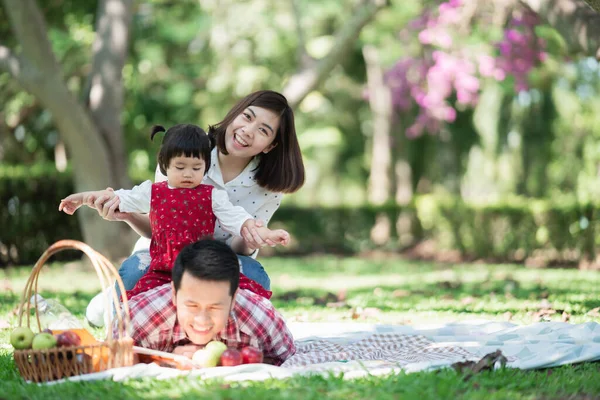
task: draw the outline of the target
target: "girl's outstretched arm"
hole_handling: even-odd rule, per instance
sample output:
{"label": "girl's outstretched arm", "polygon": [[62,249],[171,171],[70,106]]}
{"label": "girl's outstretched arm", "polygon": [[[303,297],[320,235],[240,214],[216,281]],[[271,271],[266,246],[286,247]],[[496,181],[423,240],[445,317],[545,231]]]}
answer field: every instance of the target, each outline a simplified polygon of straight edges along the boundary
{"label": "girl's outstretched arm", "polygon": [[[107,196],[100,196],[95,201],[93,206],[102,218],[109,221],[121,221],[125,222],[141,236],[147,238],[151,238],[151,230],[149,218],[149,215],[130,212],[120,212],[118,209],[119,203],[117,195],[113,197]],[[112,188],[107,188],[108,191],[112,192]]]}
{"label": "girl's outstretched arm", "polygon": [[76,210],[80,207],[84,205],[94,208],[94,203],[98,197],[103,196],[110,198],[116,197],[113,193],[106,190],[102,190],[98,191],[91,191],[83,192],[72,194],[61,200],[58,210],[63,211],[69,215],[73,215]]}

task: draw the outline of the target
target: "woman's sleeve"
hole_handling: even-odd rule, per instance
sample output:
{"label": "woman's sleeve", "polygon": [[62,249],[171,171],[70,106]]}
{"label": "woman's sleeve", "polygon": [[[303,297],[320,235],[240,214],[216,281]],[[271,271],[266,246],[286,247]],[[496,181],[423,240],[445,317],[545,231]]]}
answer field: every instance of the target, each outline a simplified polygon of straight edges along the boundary
{"label": "woman's sleeve", "polygon": [[219,221],[222,229],[235,236],[241,236],[241,230],[242,226],[247,220],[252,218],[245,209],[239,206],[235,206],[229,201],[229,197],[226,191],[213,188],[212,195],[212,202],[213,212]]}
{"label": "woman's sleeve", "polygon": [[121,189],[114,192],[119,198],[120,202],[119,207],[119,211],[133,213],[150,213],[150,202],[151,198],[152,182],[148,180],[134,187],[133,189],[129,190]]}
{"label": "woman's sleeve", "polygon": [[265,224],[267,226],[275,212],[279,208],[283,195],[280,193],[273,193],[269,192],[265,194],[265,200],[263,204],[255,211],[252,217],[257,220],[262,220]]}

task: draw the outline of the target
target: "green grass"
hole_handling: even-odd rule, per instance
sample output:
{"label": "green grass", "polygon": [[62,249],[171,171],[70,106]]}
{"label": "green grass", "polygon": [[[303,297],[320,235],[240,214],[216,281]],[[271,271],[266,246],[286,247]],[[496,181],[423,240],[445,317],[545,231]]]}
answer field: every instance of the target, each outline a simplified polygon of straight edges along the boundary
{"label": "green grass", "polygon": [[[289,321],[309,321],[372,322],[402,324],[414,324],[482,318],[528,324],[538,320],[542,301],[557,311],[550,319],[560,321],[564,312],[575,323],[600,320],[587,312],[600,306],[600,272],[555,269],[543,270],[511,265],[463,265],[443,266],[420,262],[408,262],[400,259],[372,260],[352,258],[316,257],[303,259],[283,258],[262,259],[271,277],[274,293],[273,302]],[[107,381],[41,386],[25,384],[19,376],[12,360],[12,349],[7,343],[10,329],[1,329],[0,337],[0,399],[28,398],[174,398],[249,399],[277,398],[282,399],[361,399],[365,398],[382,399],[415,398],[426,399],[452,398],[487,399],[583,399],[600,398],[600,363],[588,363],[537,371],[505,370],[481,373],[466,381],[452,370],[345,380],[341,376],[307,377],[259,382],[230,383],[181,379],[162,381],[148,379],[132,380],[122,383]],[[39,277],[41,295],[57,298],[77,315],[82,317],[87,303],[100,286],[93,272],[78,262],[65,265],[53,265]],[[27,267],[0,272],[0,320],[15,325],[14,311],[29,273]],[[337,302],[340,297],[346,300],[338,307],[329,307],[326,303]]]}

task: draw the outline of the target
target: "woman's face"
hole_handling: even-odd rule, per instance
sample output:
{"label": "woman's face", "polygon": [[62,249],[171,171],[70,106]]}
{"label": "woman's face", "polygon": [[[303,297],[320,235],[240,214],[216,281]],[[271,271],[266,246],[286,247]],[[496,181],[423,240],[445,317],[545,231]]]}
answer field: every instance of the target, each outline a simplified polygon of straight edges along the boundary
{"label": "woman's face", "polygon": [[276,136],[279,127],[280,117],[270,110],[256,106],[250,105],[238,115],[226,129],[225,134],[225,144],[227,152],[231,155],[244,158],[250,158],[262,153],[268,153],[274,146],[273,142]]}

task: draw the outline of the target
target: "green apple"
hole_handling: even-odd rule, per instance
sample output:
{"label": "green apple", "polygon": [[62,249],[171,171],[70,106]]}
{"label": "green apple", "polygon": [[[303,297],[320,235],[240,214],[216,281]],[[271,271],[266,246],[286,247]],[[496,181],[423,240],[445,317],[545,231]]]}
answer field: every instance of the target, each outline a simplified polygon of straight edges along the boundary
{"label": "green apple", "polygon": [[219,359],[224,351],[227,350],[227,344],[226,346],[223,342],[217,341],[212,341],[207,344],[206,345],[204,349],[212,354],[218,359]]}
{"label": "green apple", "polygon": [[192,360],[195,364],[203,368],[216,367],[220,359],[220,356],[216,357],[214,353],[206,349],[201,349],[196,351],[193,355]]}
{"label": "green apple", "polygon": [[54,348],[57,344],[57,340],[54,335],[44,332],[38,333],[33,339],[32,346],[33,350],[38,350]]}
{"label": "green apple", "polygon": [[29,349],[32,347],[32,343],[34,338],[34,333],[29,327],[23,326],[22,327],[18,327],[13,330],[10,336],[10,342],[14,349],[19,350]]}

